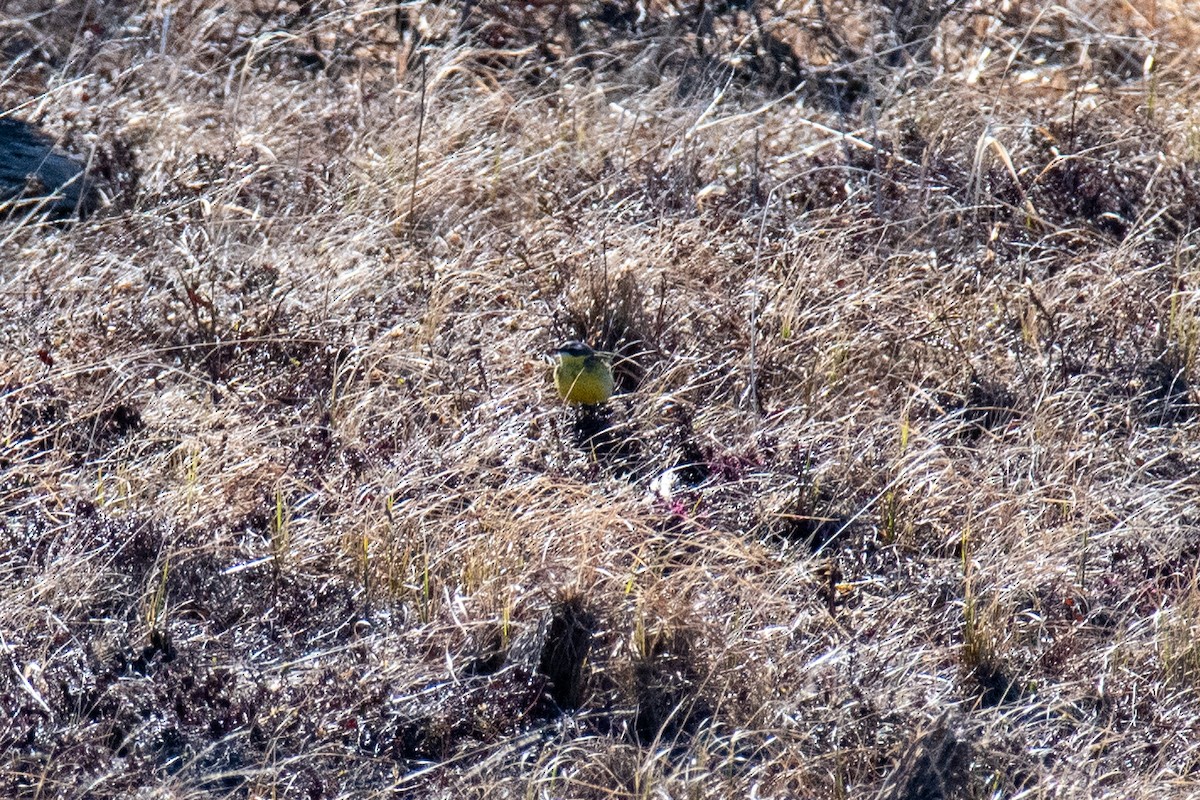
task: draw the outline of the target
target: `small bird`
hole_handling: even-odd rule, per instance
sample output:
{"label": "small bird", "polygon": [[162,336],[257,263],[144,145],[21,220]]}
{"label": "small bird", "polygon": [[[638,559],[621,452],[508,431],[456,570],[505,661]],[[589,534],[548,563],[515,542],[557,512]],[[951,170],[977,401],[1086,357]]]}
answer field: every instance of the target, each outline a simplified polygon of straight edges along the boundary
{"label": "small bird", "polygon": [[557,392],[567,403],[578,405],[600,405],[608,401],[614,390],[614,380],[607,354],[600,354],[582,341],[567,341],[558,347],[555,352],[557,359],[553,377]]}

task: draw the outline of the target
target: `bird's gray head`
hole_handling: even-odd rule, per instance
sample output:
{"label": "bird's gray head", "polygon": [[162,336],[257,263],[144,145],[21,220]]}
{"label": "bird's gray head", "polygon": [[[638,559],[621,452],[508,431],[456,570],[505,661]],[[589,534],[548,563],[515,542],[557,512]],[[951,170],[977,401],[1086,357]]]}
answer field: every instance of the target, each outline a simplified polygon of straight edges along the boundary
{"label": "bird's gray head", "polygon": [[557,355],[575,357],[587,357],[595,354],[595,351],[585,343],[581,341],[572,340],[565,342],[558,347],[555,352]]}

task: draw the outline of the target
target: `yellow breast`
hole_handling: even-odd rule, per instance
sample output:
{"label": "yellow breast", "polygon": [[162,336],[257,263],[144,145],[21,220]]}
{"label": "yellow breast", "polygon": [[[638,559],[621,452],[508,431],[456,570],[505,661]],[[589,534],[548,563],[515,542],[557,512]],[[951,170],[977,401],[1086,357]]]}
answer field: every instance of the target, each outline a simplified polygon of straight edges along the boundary
{"label": "yellow breast", "polygon": [[554,383],[559,395],[568,403],[586,405],[597,405],[605,403],[612,395],[614,388],[613,376],[608,365],[602,358],[595,356],[571,356],[561,355],[554,371]]}

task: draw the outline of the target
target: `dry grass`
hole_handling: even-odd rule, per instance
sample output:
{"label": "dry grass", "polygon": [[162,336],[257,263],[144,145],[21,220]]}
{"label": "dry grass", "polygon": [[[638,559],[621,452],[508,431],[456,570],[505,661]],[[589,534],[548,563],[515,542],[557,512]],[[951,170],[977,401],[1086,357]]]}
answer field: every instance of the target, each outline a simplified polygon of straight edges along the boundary
{"label": "dry grass", "polygon": [[[1200,794],[1199,414],[1200,301],[1196,241],[1200,14],[1186,2],[884,3],[473,5],[43,3],[5,4],[3,106],[40,123],[106,181],[111,205],[77,225],[11,218],[0,229],[0,794],[18,797],[878,797],[1190,797]],[[568,335],[617,351],[621,394],[604,413],[579,416],[554,401],[542,353]]]}

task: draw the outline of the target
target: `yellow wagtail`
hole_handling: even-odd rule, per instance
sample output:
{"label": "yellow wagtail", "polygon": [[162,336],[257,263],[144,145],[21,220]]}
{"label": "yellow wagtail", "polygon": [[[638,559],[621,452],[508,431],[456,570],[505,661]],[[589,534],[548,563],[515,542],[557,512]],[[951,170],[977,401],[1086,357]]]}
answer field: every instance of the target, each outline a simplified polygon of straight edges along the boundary
{"label": "yellow wagtail", "polygon": [[607,354],[598,353],[585,343],[578,341],[568,341],[558,347],[555,353],[557,360],[553,376],[558,394],[569,404],[586,405],[599,405],[605,403],[611,396],[614,390],[614,381]]}

